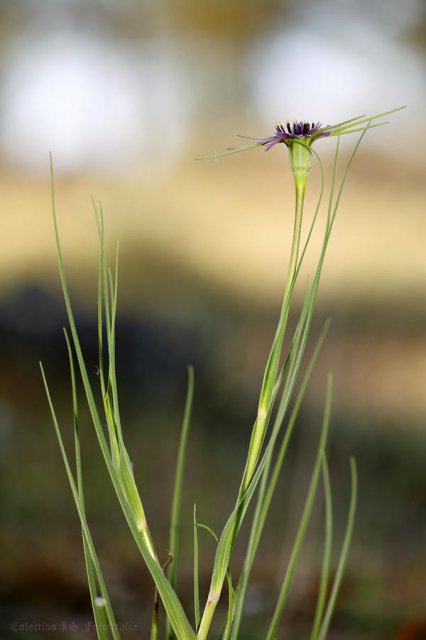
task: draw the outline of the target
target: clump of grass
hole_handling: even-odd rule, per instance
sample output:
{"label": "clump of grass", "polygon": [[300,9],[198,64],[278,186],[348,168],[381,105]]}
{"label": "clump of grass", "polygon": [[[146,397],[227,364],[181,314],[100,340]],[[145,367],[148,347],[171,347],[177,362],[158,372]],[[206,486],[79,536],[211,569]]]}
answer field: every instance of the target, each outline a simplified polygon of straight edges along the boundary
{"label": "clump of grass", "polygon": [[[194,387],[194,373],[191,367],[188,371],[188,388],[177,461],[171,515],[168,561],[161,565],[126,446],[121,422],[115,358],[115,336],[118,290],[118,245],[114,268],[110,269],[106,263],[104,248],[104,223],[101,205],[93,203],[99,238],[98,321],[99,380],[102,404],[98,409],[83,357],[68,290],[57,219],[52,162],[51,167],[53,218],[60,276],[70,328],[64,330],[69,359],[74,427],[74,471],[64,445],[45,373],[41,364],[41,369],[54,426],[81,526],[84,556],[94,619],[99,639],[120,638],[119,628],[87,521],[84,497],[84,479],[81,456],[76,381],[77,373],[81,379],[93,424],[108,473],[130,531],[152,577],[154,602],[151,624],[151,640],[156,640],[159,634],[159,606],[161,600],[166,616],[165,640],[205,640],[213,635],[212,624],[225,582],[228,588],[227,613],[220,637],[224,640],[235,640],[239,637],[251,572],[272,500],[310,378],[328,329],[329,321],[325,325],[309,358],[302,378],[301,373],[325,256],[348,173],[360,144],[368,130],[385,123],[374,120],[393,111],[366,118],[362,116],[331,126],[302,122],[277,124],[275,134],[266,138],[260,138],[248,146],[229,150],[222,155],[263,147],[268,150],[278,144],[286,145],[295,184],[295,214],[289,266],[279,321],[265,368],[256,416],[249,440],[246,461],[232,511],[219,535],[197,521],[196,506],[193,513],[194,547],[194,612],[185,611],[177,592],[177,576],[184,473]],[[300,520],[271,619],[264,632],[265,640],[273,640],[277,637],[310,520],[319,484],[322,477],[325,500],[325,530],[321,575],[310,640],[326,640],[348,554],[354,524],[357,496],[357,477],[355,459],[349,459],[351,490],[346,527],[332,583],[330,582],[333,539],[333,513],[331,485],[326,453],[327,436],[330,422],[333,383],[331,373],[328,378],[317,451]],[[337,137],[321,250],[312,280],[306,290],[304,303],[287,349],[284,345],[294,288],[312,235],[317,232],[319,216],[323,201],[325,180],[323,164],[312,146],[319,138]],[[199,550],[198,535],[200,527],[210,532],[217,544],[207,600],[202,608],[198,583]],[[301,243],[304,212],[304,197],[312,164],[316,158],[321,172],[321,188],[305,242]],[[230,564],[242,523],[247,517],[249,504],[256,500],[242,572],[236,577],[231,574]],[[339,136],[357,132],[361,133],[337,184],[337,169],[340,159]]]}

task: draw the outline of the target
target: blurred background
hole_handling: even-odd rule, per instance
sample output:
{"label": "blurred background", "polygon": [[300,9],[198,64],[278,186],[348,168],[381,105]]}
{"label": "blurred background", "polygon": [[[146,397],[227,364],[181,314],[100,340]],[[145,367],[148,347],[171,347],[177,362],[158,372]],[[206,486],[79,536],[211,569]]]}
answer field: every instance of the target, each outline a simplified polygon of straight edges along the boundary
{"label": "blurred background", "polygon": [[[420,0],[317,0],[216,0],[210,3],[193,0],[42,0],[1,0],[0,5],[0,244],[0,450],[2,507],[0,601],[1,638],[94,638],[84,625],[91,619],[77,518],[53,431],[37,363],[43,361],[69,445],[72,441],[69,380],[61,327],[66,323],[57,270],[50,206],[48,152],[53,152],[60,227],[68,276],[89,371],[97,386],[96,322],[97,240],[90,196],[103,203],[109,258],[120,241],[120,278],[117,358],[123,420],[136,475],[160,552],[167,558],[167,530],[177,444],[185,396],[187,364],[195,365],[196,389],[184,500],[180,594],[191,611],[192,505],[197,502],[199,520],[220,531],[239,485],[265,361],[278,317],[289,255],[293,208],[293,189],[284,148],[251,152],[216,162],[193,162],[194,158],[242,143],[236,135],[268,136],[277,120],[306,119],[331,123],[404,105],[408,108],[390,117],[390,125],[368,133],[350,174],[325,265],[309,351],[327,316],[333,322],[306,399],[250,589],[243,640],[261,640],[284,571],[308,482],[318,438],[327,371],[335,375],[330,461],[335,502],[337,555],[349,497],[348,455],[357,457],[360,480],[357,526],[330,639],[426,639],[426,434],[426,275],[425,158],[425,8]],[[117,508],[82,401],[81,408],[87,500],[91,524],[119,621],[128,626],[122,637],[146,637],[153,595],[150,580]],[[281,632],[293,640],[308,638],[320,568],[323,514],[319,500]],[[319,250],[321,222],[293,306],[293,323]],[[201,588],[206,596],[214,549],[209,538],[201,538]],[[319,172],[315,166],[307,195],[307,224],[318,196]],[[316,148],[330,171],[335,143],[324,139]],[[244,543],[237,548],[234,571],[238,574],[244,551]],[[342,146],[344,160],[356,140],[347,135]]]}

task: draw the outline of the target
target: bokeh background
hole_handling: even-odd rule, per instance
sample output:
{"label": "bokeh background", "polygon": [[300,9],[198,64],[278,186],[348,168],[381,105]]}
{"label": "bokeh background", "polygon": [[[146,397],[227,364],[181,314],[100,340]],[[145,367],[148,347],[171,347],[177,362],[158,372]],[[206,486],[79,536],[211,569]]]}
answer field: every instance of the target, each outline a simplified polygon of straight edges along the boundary
{"label": "bokeh background", "polygon": [[[349,499],[348,455],[357,456],[360,480],[357,528],[330,639],[426,639],[426,435],[426,316],[425,117],[425,11],[421,0],[318,0],[219,0],[204,2],[193,0],[42,0],[0,1],[0,244],[0,448],[2,504],[0,602],[1,638],[93,638],[83,625],[91,619],[78,522],[57,447],[37,364],[44,362],[67,439],[71,443],[70,391],[62,330],[65,318],[58,279],[50,208],[48,152],[53,151],[60,225],[68,274],[89,370],[97,385],[96,322],[97,241],[90,197],[103,201],[109,257],[118,239],[121,247],[118,334],[118,371],[126,438],[158,547],[167,556],[167,527],[177,443],[185,394],[187,364],[196,367],[196,391],[186,480],[180,593],[190,609],[192,505],[197,502],[199,519],[219,531],[238,487],[264,365],[278,316],[289,253],[294,195],[284,150],[257,151],[215,162],[194,162],[193,158],[240,143],[236,135],[270,135],[276,120],[309,119],[330,123],[407,104],[387,126],[369,133],[355,163],[342,201],[323,275],[312,339],[329,316],[333,321],[299,423],[251,587],[242,639],[261,639],[288,556],[316,447],[327,371],[335,374],[330,460],[336,507],[336,553]],[[146,637],[153,593],[147,573],[126,529],[110,487],[82,404],[84,459],[90,520],[119,620],[129,625],[123,637]],[[322,532],[319,501],[284,621],[281,637],[307,638],[319,575]],[[295,318],[320,245],[317,239],[307,260],[293,310]],[[205,595],[214,548],[207,537],[202,539],[201,584]],[[318,168],[314,168],[307,198],[312,211],[319,188]],[[327,139],[317,147],[329,169],[335,144]],[[244,545],[236,552],[235,571],[240,569]],[[344,139],[344,157],[354,140]]]}

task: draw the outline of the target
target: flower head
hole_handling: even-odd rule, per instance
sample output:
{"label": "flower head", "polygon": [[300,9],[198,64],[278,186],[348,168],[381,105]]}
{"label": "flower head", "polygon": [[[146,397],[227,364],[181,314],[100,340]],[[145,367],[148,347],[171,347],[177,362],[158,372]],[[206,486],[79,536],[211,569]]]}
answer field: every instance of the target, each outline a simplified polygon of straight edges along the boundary
{"label": "flower head", "polygon": [[349,134],[362,131],[387,124],[387,121],[371,124],[377,119],[395,112],[406,107],[400,107],[392,110],[368,117],[363,115],[352,118],[336,124],[330,125],[322,126],[320,122],[288,121],[283,124],[279,122],[276,125],[274,134],[270,136],[262,138],[249,138],[254,141],[251,145],[234,148],[231,148],[223,152],[209,156],[204,159],[212,159],[244,151],[255,148],[263,147],[267,151],[279,143],[283,143],[290,149],[297,146],[300,148],[302,146],[309,150],[310,145],[320,138],[338,136]]}
{"label": "flower head", "polygon": [[312,143],[316,138],[330,135],[328,128],[321,129],[321,122],[312,123],[301,121],[286,121],[285,125],[278,122],[276,125],[274,134],[259,143],[264,146],[267,151],[278,143],[284,143],[288,146],[290,146],[294,140],[306,140],[308,144]]}

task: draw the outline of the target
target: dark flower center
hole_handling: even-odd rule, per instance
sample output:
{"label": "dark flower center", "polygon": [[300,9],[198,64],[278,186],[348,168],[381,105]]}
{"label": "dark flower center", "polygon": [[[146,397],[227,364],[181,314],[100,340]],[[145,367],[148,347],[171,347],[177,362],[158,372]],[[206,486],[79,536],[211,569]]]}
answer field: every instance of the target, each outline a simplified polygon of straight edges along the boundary
{"label": "dark flower center", "polygon": [[284,125],[280,123],[277,123],[276,128],[276,132],[279,134],[284,134],[285,136],[298,137],[308,137],[317,131],[321,127],[320,123],[312,123],[300,121],[295,121],[291,122],[287,121]]}

